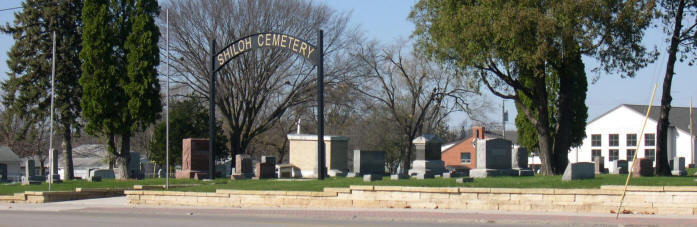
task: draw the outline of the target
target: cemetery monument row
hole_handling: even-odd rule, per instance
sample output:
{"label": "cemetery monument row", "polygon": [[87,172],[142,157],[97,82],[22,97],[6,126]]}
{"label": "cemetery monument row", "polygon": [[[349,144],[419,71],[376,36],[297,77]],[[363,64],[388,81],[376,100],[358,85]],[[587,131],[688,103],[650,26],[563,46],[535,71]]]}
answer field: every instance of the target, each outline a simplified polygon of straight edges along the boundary
{"label": "cemetery monument row", "polygon": [[182,166],[181,171],[176,171],[176,178],[180,179],[183,178],[194,178],[195,176],[200,178],[204,178],[208,177],[209,165],[209,156],[208,152],[209,148],[209,143],[208,139],[201,139],[187,138],[182,140]]}
{"label": "cemetery monument row", "polygon": [[415,159],[412,163],[411,168],[409,171],[409,175],[415,175],[418,179],[432,178],[436,175],[440,175],[446,171],[444,163],[441,159],[441,147],[443,143],[442,139],[432,134],[425,134],[419,137],[418,137],[412,141],[415,147]]}

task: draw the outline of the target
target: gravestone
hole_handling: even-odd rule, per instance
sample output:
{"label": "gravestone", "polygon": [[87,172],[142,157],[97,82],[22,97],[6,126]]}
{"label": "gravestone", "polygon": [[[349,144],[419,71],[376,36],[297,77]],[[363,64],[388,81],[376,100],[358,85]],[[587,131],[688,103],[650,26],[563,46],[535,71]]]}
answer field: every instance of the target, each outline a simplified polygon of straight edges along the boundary
{"label": "gravestone", "polygon": [[412,141],[415,147],[415,159],[412,163],[412,169],[408,170],[409,175],[416,175],[419,179],[428,178],[433,178],[433,175],[439,175],[446,171],[444,163],[441,159],[441,147],[443,143],[442,139],[432,134],[426,134],[417,138]]}
{"label": "gravestone", "polygon": [[88,178],[88,181],[91,182],[101,182],[102,178],[99,176],[92,176]]}
{"label": "gravestone", "polygon": [[138,152],[130,152],[129,155],[129,160],[128,167],[130,172],[129,174],[130,178],[140,179],[144,178],[142,173],[140,163],[141,165],[140,158],[140,153]]}
{"label": "gravestone", "polygon": [[462,177],[464,178],[460,178],[456,179],[456,183],[464,183],[473,182],[473,178],[471,177]]}
{"label": "gravestone", "polygon": [[608,172],[611,174],[627,174],[628,172],[628,162],[625,160],[613,160],[615,161],[610,161],[609,164]]}
{"label": "gravestone", "polygon": [[300,171],[301,170],[296,167],[290,164],[282,164],[278,166],[279,170],[279,178],[299,178],[301,173]]}
{"label": "gravestone", "polygon": [[604,164],[604,157],[600,156],[595,156],[594,158],[593,156],[593,161],[596,165],[595,166],[594,172],[595,170],[595,174],[601,174],[606,173],[608,172]]}
{"label": "gravestone", "polygon": [[115,177],[114,171],[113,170],[105,169],[97,169],[91,171],[90,177],[98,177],[101,179],[114,179]]}
{"label": "gravestone", "polygon": [[518,172],[512,169],[512,143],[508,140],[498,138],[494,139],[480,139],[476,140],[476,168],[469,171],[470,177],[478,178],[482,178],[490,176],[510,176],[518,174]]}
{"label": "gravestone", "polygon": [[653,160],[648,158],[641,158],[636,160],[639,163],[633,164],[632,177],[637,177],[654,176]]}
{"label": "gravestone", "polygon": [[157,177],[159,178],[163,178],[167,177],[164,175],[166,174],[165,170],[160,168],[161,169],[158,169],[157,173]]}
{"label": "gravestone", "polygon": [[385,175],[385,151],[375,151],[357,150],[353,150],[353,160],[354,174],[357,176],[368,174],[374,174]]}
{"label": "gravestone", "polygon": [[442,178],[451,178],[451,173],[449,172],[444,173],[442,174]]}
{"label": "gravestone", "polygon": [[25,174],[23,178],[22,179],[22,185],[36,184],[40,184],[41,182],[45,181],[45,177],[35,175],[35,164],[34,160],[25,160]]}
{"label": "gravestone", "polygon": [[187,138],[182,140],[182,165],[181,170],[176,172],[176,178],[180,179],[184,178],[188,179],[193,178],[196,176],[204,178],[208,177],[209,165],[209,139],[199,139]]}
{"label": "gravestone", "polygon": [[373,181],[382,180],[383,174],[364,174],[363,177],[363,181],[365,182],[369,182]]}
{"label": "gravestone", "polygon": [[256,179],[264,179],[275,178],[275,167],[276,161],[275,157],[267,156],[262,156],[261,161],[262,162],[257,163],[256,166],[257,174],[255,178]]}
{"label": "gravestone", "polygon": [[580,162],[578,163],[568,163],[568,164],[562,177],[563,182],[564,181],[576,180],[581,179],[590,179],[594,178],[595,174],[595,163],[585,162]]}
{"label": "gravestone", "polygon": [[8,180],[8,178],[7,173],[8,175],[7,165],[5,164],[0,163],[0,182],[7,182]]}
{"label": "gravestone", "polygon": [[409,179],[409,176],[408,175],[398,174],[395,174],[391,175],[390,179],[393,180]]}
{"label": "gravestone", "polygon": [[685,169],[685,159],[684,157],[680,157],[673,160],[673,165],[672,172],[671,170],[672,175],[681,176],[686,176],[687,174],[687,173]]}
{"label": "gravestone", "polygon": [[533,169],[528,168],[528,154],[527,149],[523,147],[517,146],[512,149],[512,158],[511,162],[512,164],[512,168],[518,173],[515,175],[522,176],[534,176],[534,171],[531,170]]}
{"label": "gravestone", "polygon": [[248,179],[254,177],[253,161],[249,155],[241,154],[239,154],[235,156],[235,173],[231,175],[231,179],[233,180]]}
{"label": "gravestone", "polygon": [[62,182],[58,173],[58,156],[60,154],[54,150],[52,153],[53,155],[52,161],[54,168],[51,170],[49,165],[49,177],[47,177],[47,181],[48,183],[51,179],[50,175],[51,176],[52,174],[53,182],[51,183],[58,183]]}

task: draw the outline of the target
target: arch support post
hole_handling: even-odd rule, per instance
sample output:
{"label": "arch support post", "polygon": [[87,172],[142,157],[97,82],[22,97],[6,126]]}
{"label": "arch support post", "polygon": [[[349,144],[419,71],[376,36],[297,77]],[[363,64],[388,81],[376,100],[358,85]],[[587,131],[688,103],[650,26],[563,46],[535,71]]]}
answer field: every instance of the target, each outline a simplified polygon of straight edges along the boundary
{"label": "arch support post", "polygon": [[318,170],[317,176],[319,180],[323,180],[327,172],[326,167],[325,147],[324,134],[324,83],[323,60],[323,30],[320,29],[318,32],[318,43],[317,48],[319,59],[317,66],[317,114],[318,123],[317,127],[318,145],[318,155],[317,153],[318,166],[317,170]]}
{"label": "arch support post", "polygon": [[209,93],[209,174],[209,179],[215,179],[215,138],[216,134],[215,119],[215,100],[216,70],[216,64],[215,60],[216,50],[216,40],[212,39],[210,43],[210,54],[211,52],[210,61],[211,59],[210,66]]}

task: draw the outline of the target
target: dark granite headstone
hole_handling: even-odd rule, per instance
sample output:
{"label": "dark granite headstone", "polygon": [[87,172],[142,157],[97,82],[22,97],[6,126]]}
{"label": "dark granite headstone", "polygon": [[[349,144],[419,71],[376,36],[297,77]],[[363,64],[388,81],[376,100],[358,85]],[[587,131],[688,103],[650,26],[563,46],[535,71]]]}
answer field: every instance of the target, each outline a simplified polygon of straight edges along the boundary
{"label": "dark granite headstone", "polygon": [[637,177],[654,176],[653,160],[648,158],[639,158],[641,159],[637,159],[637,164],[636,162],[633,166],[632,174],[632,177]]}
{"label": "dark granite headstone", "polygon": [[411,164],[412,169],[409,170],[409,175],[414,175],[420,178],[430,178],[428,176],[439,175],[446,171],[444,163],[441,159],[441,147],[443,143],[442,139],[432,134],[425,134],[411,141],[413,142],[415,149],[415,159]]}
{"label": "dark granite headstone", "polygon": [[255,179],[264,179],[275,178],[275,164],[276,160],[275,157],[269,156],[262,156],[261,161],[261,162],[256,164],[256,169],[257,173]]}
{"label": "dark granite headstone", "polygon": [[202,178],[207,178],[209,169],[209,139],[196,139],[188,138],[182,140],[182,166],[181,170],[176,172],[176,178],[194,178],[195,175]]}
{"label": "dark granite headstone", "polygon": [[498,139],[480,139],[476,140],[476,168],[469,171],[469,176],[476,178],[483,178],[491,176],[506,176],[517,175],[519,172],[512,169],[512,145],[511,141],[497,138]]}
{"label": "dark granite headstone", "polygon": [[384,175],[385,161],[385,151],[374,151],[358,150],[354,150],[353,153],[354,157],[353,162],[354,167],[354,171],[357,175],[366,174],[375,174]]}
{"label": "dark granite headstone", "polygon": [[7,182],[8,180],[8,178],[7,173],[8,175],[7,165],[5,164],[0,163],[0,182]]}
{"label": "dark granite headstone", "polygon": [[231,179],[236,180],[244,179],[248,179],[254,177],[254,169],[253,162],[250,156],[242,154],[239,154],[235,156],[235,173],[231,175]]}

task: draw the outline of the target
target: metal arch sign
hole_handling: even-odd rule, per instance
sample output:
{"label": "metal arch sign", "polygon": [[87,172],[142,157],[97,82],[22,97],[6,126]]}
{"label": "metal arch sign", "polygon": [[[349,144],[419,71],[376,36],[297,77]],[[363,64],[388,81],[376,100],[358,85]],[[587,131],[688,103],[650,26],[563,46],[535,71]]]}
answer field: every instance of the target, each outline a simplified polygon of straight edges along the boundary
{"label": "metal arch sign", "polygon": [[237,40],[231,43],[215,54],[215,71],[218,71],[231,60],[246,52],[257,48],[268,47],[286,49],[303,57],[316,66],[320,64],[319,52],[315,46],[303,40],[290,35],[279,33],[257,33]]}
{"label": "metal arch sign", "polygon": [[318,122],[317,127],[317,179],[323,179],[326,175],[326,159],[324,137],[324,75],[323,64],[324,60],[323,51],[323,31],[320,29],[317,34],[317,46],[312,45],[306,41],[287,34],[269,32],[265,33],[259,33],[240,38],[224,47],[218,52],[216,48],[216,39],[211,39],[210,47],[209,112],[209,178],[215,178],[215,155],[214,151],[216,134],[215,129],[215,90],[216,72],[232,60],[238,56],[253,49],[266,47],[273,48],[286,49],[303,57],[315,66],[317,71],[317,118]]}

